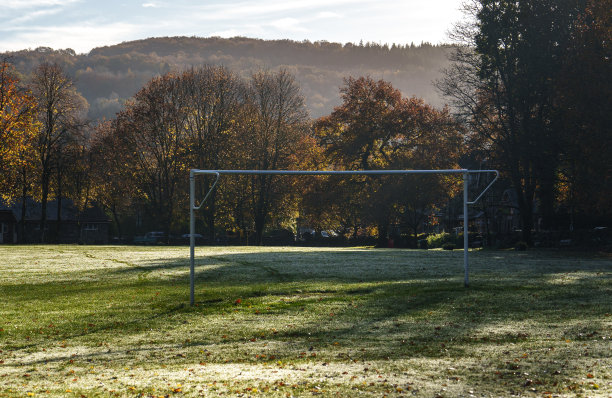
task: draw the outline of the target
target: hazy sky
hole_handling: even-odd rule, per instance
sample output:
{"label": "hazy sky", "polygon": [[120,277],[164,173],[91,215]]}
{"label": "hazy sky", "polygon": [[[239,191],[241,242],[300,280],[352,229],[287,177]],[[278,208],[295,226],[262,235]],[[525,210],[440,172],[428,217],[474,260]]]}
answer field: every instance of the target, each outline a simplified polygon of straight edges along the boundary
{"label": "hazy sky", "polygon": [[458,9],[462,0],[224,0],[143,0],[139,1],[119,0],[0,0],[0,51],[10,51],[45,46],[57,49],[72,48],[78,53],[85,53],[95,47],[151,37],[168,36],[228,37],[241,36],[266,39],[321,40],[344,43],[349,42],[412,43],[418,44],[424,41],[435,43],[447,42],[447,30],[462,17]]}

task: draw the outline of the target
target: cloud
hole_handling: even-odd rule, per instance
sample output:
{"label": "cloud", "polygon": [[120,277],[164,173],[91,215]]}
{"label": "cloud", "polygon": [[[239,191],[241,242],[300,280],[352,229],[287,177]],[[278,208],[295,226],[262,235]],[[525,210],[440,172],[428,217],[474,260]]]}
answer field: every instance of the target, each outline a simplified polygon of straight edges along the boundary
{"label": "cloud", "polygon": [[[128,37],[133,36],[139,31],[139,27],[135,25],[123,23],[114,23],[105,25],[88,25],[84,24],[43,27],[25,27],[18,29],[12,29],[12,36],[0,39],[0,51],[13,51],[40,46],[58,49],[65,48],[72,48],[78,53],[85,53],[97,46],[102,46],[123,41]],[[37,43],[33,46],[32,47],[32,43]]]}
{"label": "cloud", "polygon": [[156,3],[150,2],[148,3],[144,3],[143,2],[142,7],[147,8],[158,8],[162,6]]}
{"label": "cloud", "polygon": [[322,8],[331,8],[346,5],[354,6],[358,4],[376,3],[379,0],[296,0],[292,1],[282,0],[263,0],[256,3],[248,1],[230,4],[223,2],[200,6],[188,6],[195,12],[199,12],[197,17],[206,20],[225,20],[239,18],[246,18],[250,19],[262,17],[266,19],[272,15],[277,14],[286,15],[293,12],[308,10],[316,10]]}
{"label": "cloud", "polygon": [[9,9],[17,10],[24,9],[30,9],[35,8],[57,6],[65,6],[82,1],[80,0],[2,0],[2,3],[0,5],[0,10],[4,8]]}
{"label": "cloud", "polygon": [[316,17],[320,19],[337,18],[343,18],[343,16],[337,13],[328,11],[323,11],[325,12],[321,12],[317,13]]}
{"label": "cloud", "polygon": [[285,31],[300,32],[305,32],[308,30],[300,26],[300,21],[294,18],[287,17],[270,22],[269,25],[277,29]]}
{"label": "cloud", "polygon": [[53,8],[44,10],[34,11],[26,14],[20,17],[15,18],[11,18],[10,20],[3,24],[3,28],[14,26],[19,26],[24,23],[29,22],[33,20],[46,17],[60,13],[63,9],[59,8]]}

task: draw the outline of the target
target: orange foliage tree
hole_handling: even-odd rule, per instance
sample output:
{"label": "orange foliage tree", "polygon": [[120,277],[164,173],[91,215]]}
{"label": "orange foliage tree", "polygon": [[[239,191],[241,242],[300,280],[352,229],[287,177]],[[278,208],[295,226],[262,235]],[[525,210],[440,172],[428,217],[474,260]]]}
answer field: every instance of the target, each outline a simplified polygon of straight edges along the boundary
{"label": "orange foliage tree", "polygon": [[31,94],[25,89],[19,86],[19,80],[16,76],[13,67],[5,57],[0,62],[0,196],[6,201],[11,202],[18,192],[20,176],[31,167],[32,159],[31,155],[33,130],[36,126],[34,118],[34,100]]}
{"label": "orange foliage tree", "polygon": [[[384,80],[375,81],[369,77],[345,78],[345,84],[341,89],[343,103],[329,115],[318,120],[315,125],[315,133],[333,168],[353,170],[392,169],[426,169],[449,168],[455,166],[460,144],[459,126],[454,122],[447,109],[437,110],[417,98],[403,98],[400,91]],[[334,195],[346,205],[335,206],[344,209],[345,223],[352,219],[352,227],[355,234],[360,224],[374,223],[377,227],[379,244],[385,244],[387,236],[387,228],[390,223],[400,223],[409,224],[415,235],[420,224],[426,217],[428,209],[444,198],[450,187],[446,178],[434,176],[408,176],[399,178],[391,176],[371,179],[365,184],[365,178],[352,178],[340,182],[342,195]]]}

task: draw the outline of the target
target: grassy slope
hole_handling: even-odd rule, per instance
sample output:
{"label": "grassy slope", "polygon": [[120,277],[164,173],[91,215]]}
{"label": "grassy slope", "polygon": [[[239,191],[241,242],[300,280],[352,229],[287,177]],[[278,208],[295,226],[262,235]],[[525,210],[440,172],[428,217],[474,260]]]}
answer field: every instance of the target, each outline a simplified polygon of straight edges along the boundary
{"label": "grassy slope", "polygon": [[462,252],[433,251],[287,248],[200,248],[197,252],[197,307],[188,307],[188,247],[4,246],[0,248],[0,396],[134,396],[199,395],[288,396],[331,395],[504,396],[519,395],[612,396],[612,294],[612,261],[608,258],[540,252],[476,252],[471,255],[472,287],[462,288]]}

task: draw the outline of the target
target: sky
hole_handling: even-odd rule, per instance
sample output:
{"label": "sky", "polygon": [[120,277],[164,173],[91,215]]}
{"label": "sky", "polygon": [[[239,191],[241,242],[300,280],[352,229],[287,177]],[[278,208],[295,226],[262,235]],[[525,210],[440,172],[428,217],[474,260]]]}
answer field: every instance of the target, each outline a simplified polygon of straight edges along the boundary
{"label": "sky", "polygon": [[455,22],[461,19],[460,0],[218,0],[142,0],[138,1],[120,0],[0,0],[0,52],[33,49],[43,46],[58,49],[70,48],[79,53],[86,53],[97,47],[153,37],[171,36],[224,37],[242,36],[265,39],[281,39],[359,43],[366,42],[405,44],[427,42],[434,44],[449,42],[447,33]]}

